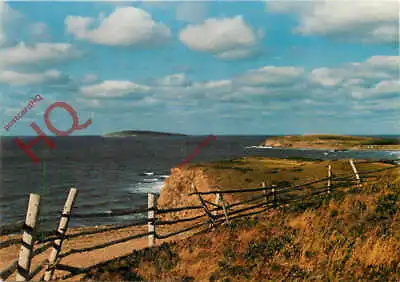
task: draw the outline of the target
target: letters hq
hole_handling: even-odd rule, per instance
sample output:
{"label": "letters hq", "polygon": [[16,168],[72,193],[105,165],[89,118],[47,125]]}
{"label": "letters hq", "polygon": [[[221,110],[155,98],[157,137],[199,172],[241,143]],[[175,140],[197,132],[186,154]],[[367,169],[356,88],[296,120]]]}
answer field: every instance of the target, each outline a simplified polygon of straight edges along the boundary
{"label": "letters hq", "polygon": [[[72,132],[86,128],[92,123],[92,119],[88,119],[84,124],[79,124],[79,121],[77,113],[70,105],[64,102],[55,102],[49,106],[46,110],[44,114],[44,120],[47,127],[50,131],[58,136],[69,136]],[[31,148],[42,138],[51,149],[55,149],[55,145],[53,141],[43,132],[35,122],[32,122],[30,125],[35,131],[37,133],[38,137],[26,144],[19,138],[15,138],[15,140],[18,145],[31,159],[35,163],[39,163],[38,157],[32,152]],[[49,118],[50,114],[55,108],[62,108],[66,110],[71,116],[73,120],[72,127],[67,131],[61,131],[54,127]]]}

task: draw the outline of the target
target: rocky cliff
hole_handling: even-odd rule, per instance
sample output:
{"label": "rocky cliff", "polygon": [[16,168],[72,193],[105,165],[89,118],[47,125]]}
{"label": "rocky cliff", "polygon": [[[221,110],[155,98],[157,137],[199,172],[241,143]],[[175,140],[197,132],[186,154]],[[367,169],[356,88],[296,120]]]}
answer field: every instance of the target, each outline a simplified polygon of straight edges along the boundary
{"label": "rocky cliff", "polygon": [[[217,186],[220,184],[217,178],[210,175],[207,168],[199,167],[186,166],[181,168],[175,168],[171,169],[171,175],[165,180],[164,187],[161,192],[157,202],[158,208],[162,209],[165,208],[174,208],[188,206],[195,206],[202,205],[197,195],[188,196],[189,193],[195,192],[192,187],[192,182],[199,192],[218,190]],[[191,210],[173,213],[170,213],[160,216],[164,219],[175,219],[184,217],[188,217],[204,213],[204,211],[200,209],[196,210]],[[211,202],[215,202],[215,194],[211,195],[206,195],[202,198]],[[231,201],[231,197],[225,197],[225,201]]]}

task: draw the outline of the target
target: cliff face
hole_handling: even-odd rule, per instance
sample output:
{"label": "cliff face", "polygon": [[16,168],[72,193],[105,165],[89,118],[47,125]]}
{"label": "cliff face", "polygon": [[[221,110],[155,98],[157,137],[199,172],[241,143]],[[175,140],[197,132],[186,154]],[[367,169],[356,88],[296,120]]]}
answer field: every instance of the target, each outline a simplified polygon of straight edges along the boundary
{"label": "cliff face", "polygon": [[[182,168],[175,168],[171,169],[171,175],[165,180],[164,185],[157,202],[158,208],[162,209],[173,208],[188,206],[201,206],[201,203],[197,195],[187,195],[190,193],[195,192],[192,187],[192,183],[194,184],[199,192],[220,190],[216,186],[220,184],[217,179],[209,174],[206,168],[202,167],[184,167]],[[200,209],[190,210],[160,215],[162,219],[174,219],[198,215],[204,213],[204,210]],[[215,194],[201,196],[203,199],[215,203]],[[227,202],[232,201],[232,197],[227,195],[223,198]]]}
{"label": "cliff face", "polygon": [[[175,168],[171,169],[171,175],[165,180],[164,187],[161,192],[157,204],[159,208],[172,208],[188,206],[202,205],[197,195],[188,196],[188,193],[195,192],[192,188],[192,183],[195,185],[198,191],[211,191],[210,186],[214,185],[210,180],[203,168],[190,168],[184,167],[182,168]],[[186,216],[202,213],[204,211],[200,210],[193,210],[185,211],[164,215],[164,218],[171,218]],[[206,196],[204,199],[213,201],[214,196]]]}

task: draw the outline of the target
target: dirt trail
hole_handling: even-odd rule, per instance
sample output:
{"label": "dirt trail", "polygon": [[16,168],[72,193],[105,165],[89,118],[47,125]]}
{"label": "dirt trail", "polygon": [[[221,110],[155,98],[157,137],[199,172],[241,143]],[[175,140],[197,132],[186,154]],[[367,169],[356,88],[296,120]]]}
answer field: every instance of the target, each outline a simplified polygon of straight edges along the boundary
{"label": "dirt trail", "polygon": [[[59,263],[70,266],[80,268],[86,268],[105,261],[129,254],[134,250],[145,248],[148,246],[148,236],[140,238],[134,239],[130,241],[114,245],[104,248],[87,252],[73,254],[61,259]],[[72,249],[78,249],[93,246],[138,234],[147,232],[147,226],[137,226],[124,229],[111,231],[74,238],[64,241],[62,247],[62,253],[65,253]],[[14,245],[6,248],[0,249],[0,270],[9,265],[12,261],[18,257],[20,245]],[[42,261],[47,258],[51,250],[51,248],[45,252],[33,258],[31,267],[31,271]],[[168,239],[160,240],[156,240],[156,246],[164,242],[180,240],[191,235],[188,233],[183,233]],[[72,234],[86,230],[92,230],[96,228],[89,227],[87,228],[82,228],[70,229],[68,234]],[[59,279],[63,276],[70,273],[66,271],[56,270],[54,278]],[[20,238],[20,235],[12,235],[8,236],[0,236],[0,242],[14,238]],[[62,281],[77,281],[85,275],[83,273]],[[38,281],[44,272],[44,269],[39,274],[35,276],[33,280]],[[15,273],[6,280],[11,281],[15,280]],[[175,224],[174,229],[179,230],[184,227],[183,225],[177,226]],[[163,234],[173,230],[169,229],[163,229]],[[35,245],[35,249],[43,245]]]}

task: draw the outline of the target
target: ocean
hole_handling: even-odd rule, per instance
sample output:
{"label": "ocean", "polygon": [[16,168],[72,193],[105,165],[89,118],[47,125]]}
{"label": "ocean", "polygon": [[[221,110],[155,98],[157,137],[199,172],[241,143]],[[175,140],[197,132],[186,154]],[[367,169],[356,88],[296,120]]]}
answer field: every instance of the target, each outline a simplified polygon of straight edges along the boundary
{"label": "ocean", "polygon": [[[146,206],[148,192],[160,193],[163,185],[163,181],[170,173],[170,169],[182,163],[207,136],[173,137],[175,136],[147,137],[143,136],[118,138],[91,136],[79,137],[71,136],[67,137],[51,137],[57,146],[52,151],[41,140],[33,146],[33,151],[42,162],[35,164],[16,144],[13,137],[2,137],[1,150],[0,226],[18,221],[24,220],[30,192],[41,194],[40,218],[47,221],[41,226],[45,229],[55,227],[70,187],[78,188],[78,196],[73,210],[80,213],[105,212],[115,209],[136,208]],[[259,156],[285,158],[300,157],[319,159],[330,159],[347,158],[379,160],[399,160],[399,152],[382,151],[334,152],[319,150],[274,149],[258,147],[268,136],[216,136],[216,140],[211,140],[190,162],[197,162],[221,160],[247,156]],[[124,223],[137,219],[139,215],[109,218],[71,219],[70,227],[90,226],[107,224]],[[23,137],[24,142],[28,143],[29,137]]]}

